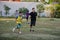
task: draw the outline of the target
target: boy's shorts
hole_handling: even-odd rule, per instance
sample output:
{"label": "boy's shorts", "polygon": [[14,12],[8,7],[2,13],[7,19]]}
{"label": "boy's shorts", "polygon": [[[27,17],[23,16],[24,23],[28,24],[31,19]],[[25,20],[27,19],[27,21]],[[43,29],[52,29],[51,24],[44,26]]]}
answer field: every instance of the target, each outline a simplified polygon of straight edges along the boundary
{"label": "boy's shorts", "polygon": [[21,28],[21,24],[19,22],[17,25],[17,29],[20,29]]}

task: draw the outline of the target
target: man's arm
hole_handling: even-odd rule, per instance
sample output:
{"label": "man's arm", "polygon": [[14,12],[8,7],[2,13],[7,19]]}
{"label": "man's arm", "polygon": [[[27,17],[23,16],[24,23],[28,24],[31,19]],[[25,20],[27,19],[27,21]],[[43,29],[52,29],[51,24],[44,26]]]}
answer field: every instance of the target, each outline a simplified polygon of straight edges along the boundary
{"label": "man's arm", "polygon": [[36,15],[37,17],[37,13],[36,11]]}
{"label": "man's arm", "polygon": [[28,14],[31,15],[31,13]]}

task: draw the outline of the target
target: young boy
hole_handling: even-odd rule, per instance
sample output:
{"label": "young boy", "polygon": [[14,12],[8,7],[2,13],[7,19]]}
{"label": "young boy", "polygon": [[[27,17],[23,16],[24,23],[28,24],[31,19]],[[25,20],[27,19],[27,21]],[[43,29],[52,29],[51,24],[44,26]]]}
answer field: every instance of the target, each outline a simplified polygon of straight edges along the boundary
{"label": "young boy", "polygon": [[26,15],[26,19],[28,23],[29,14],[29,11],[27,11]]}
{"label": "young boy", "polygon": [[16,20],[17,26],[16,28],[13,28],[13,33],[15,30],[16,29],[17,29],[19,34],[20,32],[21,34],[21,30],[20,27],[21,29],[22,19],[22,12],[19,12],[19,15]]}

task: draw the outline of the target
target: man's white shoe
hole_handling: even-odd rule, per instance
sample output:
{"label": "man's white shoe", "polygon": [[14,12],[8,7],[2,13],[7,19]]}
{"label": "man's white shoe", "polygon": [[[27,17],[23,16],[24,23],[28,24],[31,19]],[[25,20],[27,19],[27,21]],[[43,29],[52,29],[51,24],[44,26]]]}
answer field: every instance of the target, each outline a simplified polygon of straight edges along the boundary
{"label": "man's white shoe", "polygon": [[14,33],[15,29],[14,27],[12,31],[13,31]]}

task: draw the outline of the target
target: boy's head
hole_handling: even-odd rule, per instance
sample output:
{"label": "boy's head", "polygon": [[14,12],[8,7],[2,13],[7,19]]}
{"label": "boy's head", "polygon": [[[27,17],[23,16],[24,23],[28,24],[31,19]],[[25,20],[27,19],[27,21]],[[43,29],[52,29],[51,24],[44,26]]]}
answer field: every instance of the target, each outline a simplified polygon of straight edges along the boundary
{"label": "boy's head", "polygon": [[22,12],[19,12],[19,16],[22,16]]}
{"label": "boy's head", "polygon": [[29,12],[29,10],[26,11]]}

